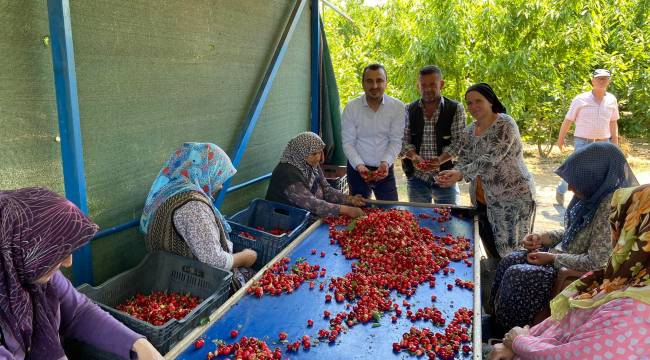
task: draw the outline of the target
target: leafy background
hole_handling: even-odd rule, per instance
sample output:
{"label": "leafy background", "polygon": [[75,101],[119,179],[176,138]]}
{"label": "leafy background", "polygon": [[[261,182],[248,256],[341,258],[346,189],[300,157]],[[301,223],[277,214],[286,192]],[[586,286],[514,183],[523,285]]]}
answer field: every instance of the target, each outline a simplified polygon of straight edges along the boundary
{"label": "leafy background", "polygon": [[461,101],[466,88],[477,81],[490,83],[518,123],[525,141],[535,144],[540,155],[545,157],[551,150],[561,123],[573,97],[577,94],[590,89],[590,75],[594,68],[609,68],[613,75],[609,90],[618,97],[622,117],[619,123],[621,135],[632,138],[650,139],[650,0],[581,1],[573,0],[395,0],[369,6],[362,0],[333,1],[333,4],[350,17],[352,22],[327,7],[323,8],[324,22],[343,106],[351,99],[361,93],[360,72],[367,63],[378,62],[387,67],[389,87],[387,93],[406,102],[414,101],[418,96],[415,86],[418,69],[427,64],[436,64],[442,68],[446,83],[443,94]]}

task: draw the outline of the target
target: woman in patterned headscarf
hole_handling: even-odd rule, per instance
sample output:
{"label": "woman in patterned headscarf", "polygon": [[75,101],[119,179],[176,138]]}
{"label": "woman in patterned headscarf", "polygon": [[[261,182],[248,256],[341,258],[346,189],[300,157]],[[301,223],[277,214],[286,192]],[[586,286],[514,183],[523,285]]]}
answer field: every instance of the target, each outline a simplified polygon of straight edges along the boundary
{"label": "woman in patterned headscarf", "polygon": [[162,168],[152,186],[147,198],[141,219],[140,228],[145,235],[145,242],[149,251],[161,250],[192,258],[196,258],[200,261],[222,269],[232,269],[239,283],[243,283],[254,274],[249,268],[256,260],[256,252],[249,249],[233,254],[233,244],[228,238],[229,226],[213,203],[213,195],[217,193],[225,182],[237,172],[228,155],[214,143],[185,143],[173,152]]}
{"label": "woman in patterned headscarf", "polygon": [[29,188],[9,191],[0,191],[0,339],[0,359],[66,359],[59,334],[93,345],[102,350],[130,359],[133,351],[141,359],[162,359],[162,357],[143,336],[135,333],[116,320],[75,289],[70,282],[59,270],[60,266],[69,267],[72,263],[72,253],[90,240],[97,230],[97,226],[91,221],[74,205],[60,196],[45,189]]}
{"label": "woman in patterned headscarf", "polygon": [[303,132],[289,141],[283,153],[279,163],[273,171],[266,196],[267,200],[279,202],[303,208],[319,216],[344,214],[353,217],[361,216],[364,212],[358,207],[366,204],[360,196],[348,196],[331,187],[326,180],[320,165],[323,160],[323,151],[325,144],[317,134],[310,132]]}
{"label": "woman in patterned headscarf", "polygon": [[638,184],[621,150],[611,143],[599,142],[589,145],[572,154],[556,171],[569,185],[575,194],[567,209],[565,219],[565,228],[537,234],[529,234],[522,240],[526,250],[515,251],[503,259],[498,267],[490,298],[493,305],[496,322],[506,329],[516,326],[532,324],[535,315],[548,306],[551,294],[559,269],[566,268],[581,272],[589,271],[603,267],[606,263],[611,251],[611,236],[607,220],[610,214],[610,202],[615,190],[622,187],[634,186]]}
{"label": "woman in patterned headscarf", "polygon": [[490,359],[510,359],[514,357],[524,359],[571,358],[577,359],[594,358],[647,359],[650,351],[650,184],[638,187],[621,189],[615,192],[611,200],[612,212],[610,219],[613,251],[605,268],[588,273],[568,287],[551,302],[551,317],[531,329],[515,327],[506,335],[503,345],[496,346]]}

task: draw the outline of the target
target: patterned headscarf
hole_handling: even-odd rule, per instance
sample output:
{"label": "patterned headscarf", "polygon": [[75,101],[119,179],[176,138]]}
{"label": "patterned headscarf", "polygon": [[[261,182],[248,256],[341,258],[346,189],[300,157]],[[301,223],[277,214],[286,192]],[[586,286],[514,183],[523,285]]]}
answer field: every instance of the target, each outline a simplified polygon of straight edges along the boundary
{"label": "patterned headscarf", "polygon": [[91,221],[72,203],[49,190],[37,188],[28,188],[18,190],[0,191],[0,244],[2,271],[0,278],[0,318],[16,340],[24,350],[31,348],[27,355],[27,359],[47,357],[55,360],[65,355],[59,339],[58,325],[55,321],[59,303],[55,290],[48,284],[37,284],[36,281],[49,273],[72,253],[92,238],[97,230],[97,226]]}
{"label": "patterned headscarf", "polygon": [[[217,187],[225,182],[235,174],[236,170],[227,154],[217,145],[210,143],[187,143],[182,144],[176,151],[174,151],[166,162],[152,185],[144,206],[139,229],[146,235],[150,221],[154,218],[156,210],[170,197],[183,192],[195,191],[203,194],[213,203],[212,195]],[[214,212],[220,216],[226,232],[230,232],[230,228],[217,208],[213,205]]]}
{"label": "patterned headscarf", "polygon": [[478,83],[469,87],[466,92],[465,95],[470,92],[473,91],[479,92],[481,94],[492,104],[492,113],[507,113],[505,106],[501,103],[496,94],[488,83]]}
{"label": "patterned headscarf", "polygon": [[306,162],[307,157],[314,152],[322,150],[325,148],[325,144],[318,135],[312,132],[303,132],[291,139],[288,143],[280,159],[280,163],[288,163],[299,169],[305,180],[308,186],[312,184],[318,173],[318,166],[313,167]]}
{"label": "patterned headscarf", "polygon": [[612,231],[613,250],[606,268],[587,273],[581,278],[573,283],[551,301],[551,307],[553,318],[559,320],[572,308],[595,308],[616,298],[629,297],[650,304],[650,185],[646,184],[635,188],[620,189],[615,192],[612,199],[612,212],[610,216],[610,224]]}
{"label": "patterned headscarf", "polygon": [[565,213],[565,232],[562,238],[562,248],[566,249],[568,245],[575,237],[576,233],[587,226],[592,220],[603,198],[619,188],[639,185],[623,154],[617,146],[607,142],[595,142],[573,153],[555,172],[585,198],[581,199],[575,195],[570,202]]}

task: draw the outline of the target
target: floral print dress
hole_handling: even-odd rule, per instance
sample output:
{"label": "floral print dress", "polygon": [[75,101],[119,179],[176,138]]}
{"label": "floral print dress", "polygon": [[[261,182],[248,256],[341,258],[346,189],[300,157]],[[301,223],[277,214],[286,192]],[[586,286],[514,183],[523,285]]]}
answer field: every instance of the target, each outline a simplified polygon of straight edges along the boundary
{"label": "floral print dress", "polygon": [[504,257],[520,247],[520,242],[530,229],[532,216],[534,209],[534,181],[524,162],[523,155],[523,148],[519,131],[515,122],[509,115],[500,113],[492,125],[480,135],[475,135],[476,127],[476,121],[469,125],[465,130],[462,139],[457,146],[452,145],[449,150],[450,155],[457,157],[455,169],[461,171],[465,180],[471,182],[470,193],[472,204],[477,205],[476,195],[477,177],[480,176],[487,206],[487,216],[494,236],[496,248],[500,256]]}
{"label": "floral print dress", "polygon": [[611,239],[611,231],[608,223],[612,193],[602,200],[592,221],[575,235],[575,240],[570,243],[568,249],[562,249],[560,242],[564,230],[555,230],[544,233],[550,237],[553,247],[548,251],[557,255],[554,263],[543,265],[528,264],[527,259],[527,250],[516,251],[501,260],[495,278],[491,291],[490,301],[493,307],[497,323],[506,328],[531,324],[535,316],[549,304],[558,269],[565,267],[579,271],[588,271],[597,269],[605,266],[612,250]]}

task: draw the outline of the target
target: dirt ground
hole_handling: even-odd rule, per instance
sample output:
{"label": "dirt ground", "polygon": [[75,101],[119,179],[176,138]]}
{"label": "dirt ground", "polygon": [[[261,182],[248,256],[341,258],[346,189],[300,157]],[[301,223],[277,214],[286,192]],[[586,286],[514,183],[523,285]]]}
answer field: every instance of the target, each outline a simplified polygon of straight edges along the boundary
{"label": "dirt ground", "polygon": [[[535,231],[542,231],[561,227],[563,222],[564,208],[555,203],[555,190],[560,178],[553,172],[573,150],[570,146],[562,153],[555,147],[547,159],[542,159],[538,155],[536,146],[526,144],[524,150],[525,161],[529,169],[533,174],[535,179],[537,207],[535,219]],[[650,143],[637,140],[623,140],[621,146],[640,184],[650,183]],[[400,201],[408,201],[406,190],[406,178],[403,173],[398,162],[395,167],[395,171]],[[461,184],[461,205],[470,205],[468,190],[468,184]],[[571,196],[569,192],[565,198],[565,205],[569,202]]]}

